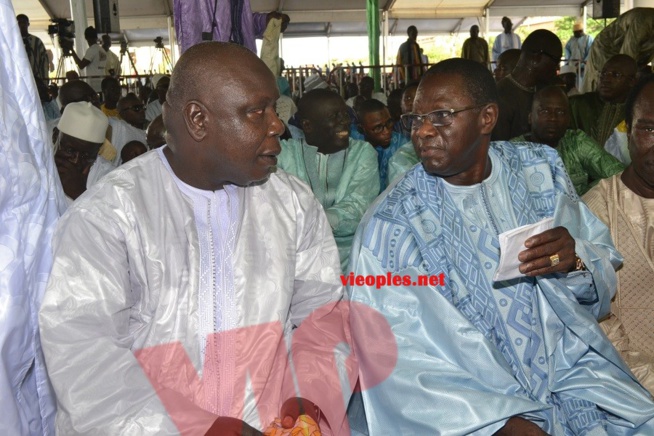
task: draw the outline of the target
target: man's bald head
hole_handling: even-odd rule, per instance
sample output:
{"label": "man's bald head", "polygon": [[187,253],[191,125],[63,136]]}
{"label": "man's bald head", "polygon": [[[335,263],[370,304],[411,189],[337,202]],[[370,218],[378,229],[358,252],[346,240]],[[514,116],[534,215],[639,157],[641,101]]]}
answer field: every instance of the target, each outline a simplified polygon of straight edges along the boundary
{"label": "man's bald head", "polygon": [[536,107],[541,100],[548,98],[555,98],[564,100],[567,105],[567,95],[561,86],[552,85],[539,89],[534,95],[532,106],[532,110]]}
{"label": "man's bald head", "polygon": [[214,42],[204,42],[191,47],[183,53],[176,65],[171,76],[167,97],[167,101],[171,107],[181,108],[186,102],[193,100],[202,100],[206,97],[207,91],[206,86],[208,82],[214,82],[217,77],[226,86],[232,86],[239,76],[247,73],[252,67],[261,72],[261,67],[265,68],[265,64],[251,51],[237,44]]}
{"label": "man's bald head", "polygon": [[329,101],[334,100],[342,101],[342,97],[338,94],[328,89],[315,89],[304,94],[298,103],[297,117],[301,120],[307,119],[311,120],[316,117],[321,107]]}

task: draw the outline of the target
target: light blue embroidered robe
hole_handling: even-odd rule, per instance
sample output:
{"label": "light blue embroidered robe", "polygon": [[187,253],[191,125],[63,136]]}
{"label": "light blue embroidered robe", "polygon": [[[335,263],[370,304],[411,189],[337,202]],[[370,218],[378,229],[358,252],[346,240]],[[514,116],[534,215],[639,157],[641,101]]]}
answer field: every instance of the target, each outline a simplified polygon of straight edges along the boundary
{"label": "light blue embroidered robe", "polygon": [[338,249],[343,271],[347,267],[351,245],[357,227],[366,210],[379,193],[379,174],[377,164],[377,153],[368,142],[350,139],[348,149],[327,156],[317,152],[317,148],[308,144],[303,140],[290,139],[281,142],[282,152],[278,158],[278,167],[309,184],[314,194],[323,207],[331,226]]}
{"label": "light blue embroidered robe", "polygon": [[[394,359],[394,350],[367,352],[375,345],[360,313],[352,309],[352,329],[359,365],[368,426],[371,435],[404,434],[490,435],[501,428],[511,416],[521,416],[534,422],[551,435],[654,435],[654,406],[647,392],[635,380],[594,319],[606,315],[616,284],[614,269],[621,261],[605,226],[580,202],[555,150],[545,147],[529,148],[504,142],[491,145],[496,181],[506,187],[507,217],[519,226],[554,216],[555,226],[564,225],[575,239],[577,252],[589,271],[521,279],[493,284],[488,277],[496,269],[500,248],[494,229],[475,227],[456,205],[443,180],[426,174],[421,164],[413,168],[384,197],[379,199],[364,216],[353,245],[350,268],[356,274],[377,275],[389,273],[413,276],[446,274],[445,286],[348,287],[350,299],[380,311],[388,321],[397,341],[397,361],[390,376],[376,386],[370,386],[381,362]],[[503,201],[496,198],[491,213],[496,219]]]}

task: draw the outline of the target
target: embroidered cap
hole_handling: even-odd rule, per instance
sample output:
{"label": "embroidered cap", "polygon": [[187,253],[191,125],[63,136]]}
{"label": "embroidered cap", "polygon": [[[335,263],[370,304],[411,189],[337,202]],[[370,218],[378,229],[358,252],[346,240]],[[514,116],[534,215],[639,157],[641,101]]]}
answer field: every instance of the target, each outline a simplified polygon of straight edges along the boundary
{"label": "embroidered cap", "polygon": [[77,102],[66,105],[57,127],[61,132],[76,138],[90,142],[100,144],[104,143],[108,124],[108,119],[103,112],[94,106],[89,102]]}

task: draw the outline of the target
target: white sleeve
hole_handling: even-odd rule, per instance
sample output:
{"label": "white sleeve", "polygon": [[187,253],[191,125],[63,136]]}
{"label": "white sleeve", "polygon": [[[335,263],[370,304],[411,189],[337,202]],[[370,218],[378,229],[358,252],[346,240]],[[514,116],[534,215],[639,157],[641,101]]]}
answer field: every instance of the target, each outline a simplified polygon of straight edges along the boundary
{"label": "white sleeve", "polygon": [[53,242],[54,252],[53,268],[40,312],[41,337],[49,375],[57,397],[57,433],[68,435],[86,434],[105,435],[177,435],[178,431],[134,355],[132,349],[137,331],[148,327],[145,321],[135,319],[133,309],[143,298],[130,284],[130,269],[135,268],[135,253],[131,253],[125,230],[106,216],[101,217],[79,207],[70,211],[60,222]]}

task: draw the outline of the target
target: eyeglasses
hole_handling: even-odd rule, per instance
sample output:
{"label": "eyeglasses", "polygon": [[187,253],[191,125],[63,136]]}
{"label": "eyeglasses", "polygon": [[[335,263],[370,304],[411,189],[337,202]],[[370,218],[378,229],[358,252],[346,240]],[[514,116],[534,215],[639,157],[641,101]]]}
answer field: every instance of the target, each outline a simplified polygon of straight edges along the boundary
{"label": "eyeglasses", "polygon": [[426,114],[405,114],[401,116],[401,122],[403,127],[408,130],[417,130],[421,128],[426,118],[430,124],[435,127],[447,126],[452,124],[454,114],[474,109],[481,108],[487,104],[480,105],[458,109],[436,110]]}
{"label": "eyeglasses", "polygon": [[370,129],[372,133],[378,134],[382,133],[385,129],[392,130],[394,124],[393,120],[389,118],[386,122],[376,125],[374,127]]}
{"label": "eyeglasses", "polygon": [[63,146],[56,151],[69,161],[74,163],[81,162],[89,164],[93,163],[97,158],[97,152],[93,153],[89,152],[84,152],[77,149],[71,147],[67,147]]}
{"label": "eyeglasses", "polygon": [[123,109],[123,110],[120,111],[122,112],[130,110],[131,110],[138,113],[139,112],[145,109],[145,106],[141,104],[137,104]]}
{"label": "eyeglasses", "polygon": [[603,71],[599,73],[600,78],[612,78],[616,80],[619,80],[626,77],[631,77],[631,75],[627,75],[623,73],[615,71]]}

